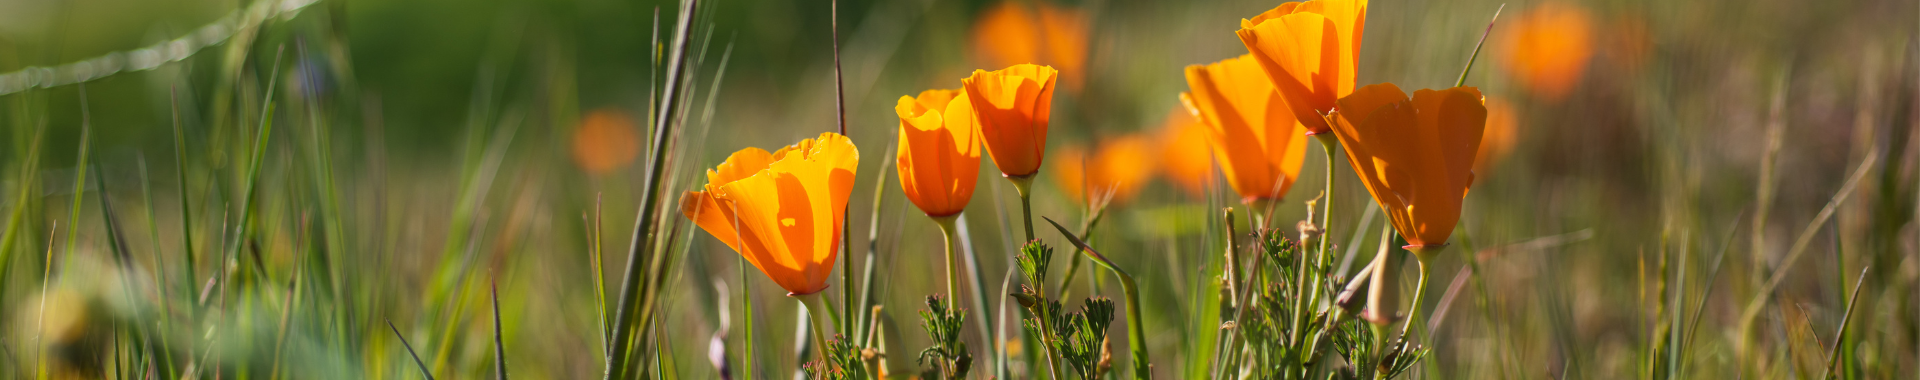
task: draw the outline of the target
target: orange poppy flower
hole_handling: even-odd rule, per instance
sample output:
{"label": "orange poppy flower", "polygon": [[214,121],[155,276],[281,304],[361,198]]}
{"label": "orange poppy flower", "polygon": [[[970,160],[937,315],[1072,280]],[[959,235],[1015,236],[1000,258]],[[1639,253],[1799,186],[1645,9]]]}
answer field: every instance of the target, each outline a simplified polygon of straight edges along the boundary
{"label": "orange poppy flower", "polygon": [[1388,214],[1394,227],[1409,243],[1409,248],[1438,247],[1446,243],[1459,218],[1463,199],[1473,180],[1474,156],[1481,143],[1487,112],[1478,89],[1470,87],[1417,91],[1410,100],[1402,90],[1389,82],[1362,87],[1341,101],[1335,116],[1335,134],[1345,148],[1350,163],[1374,198]]}
{"label": "orange poppy flower", "polygon": [[1070,89],[1077,91],[1082,84],[1077,75],[1081,72],[1087,58],[1089,21],[1085,11],[1077,8],[1059,6],[1043,1],[1004,1],[982,12],[973,22],[969,44],[982,63],[989,67],[1001,67],[1023,63],[1045,64],[1061,69],[1067,77],[1065,81]]}
{"label": "orange poppy flower", "polygon": [[1103,140],[1096,151],[1089,155],[1086,149],[1077,145],[1064,146],[1056,151],[1056,158],[1063,161],[1055,166],[1056,180],[1063,192],[1076,202],[1084,202],[1088,195],[1098,197],[1110,191],[1114,202],[1124,202],[1136,196],[1144,185],[1155,173],[1158,166],[1153,155],[1155,146],[1148,136],[1140,134],[1130,134]]}
{"label": "orange poppy flower", "polygon": [[1020,64],[996,71],[975,70],[970,77],[963,79],[964,89],[976,115],[982,141],[996,166],[1006,177],[1025,177],[1036,173],[1042,161],[1050,117],[1051,99],[1058,71],[1048,66],[1029,64]]}
{"label": "orange poppy flower", "polygon": [[1251,19],[1243,19],[1237,34],[1286,101],[1289,110],[1313,134],[1328,132],[1329,128],[1322,116],[1331,113],[1339,99],[1353,92],[1367,8],[1367,0],[1314,0],[1285,3]]}
{"label": "orange poppy flower", "polygon": [[771,153],[751,147],[736,152],[720,165],[707,171],[708,182],[701,191],[686,192],[680,200],[680,211],[703,229],[738,252],[780,286],[795,295],[812,294],[825,289],[839,245],[844,212],[850,195],[859,158],[856,146],[845,136],[830,132],[813,139],[806,139]]}
{"label": "orange poppy flower", "polygon": [[1474,169],[1476,173],[1485,173],[1500,159],[1508,154],[1517,142],[1517,117],[1511,106],[1507,102],[1489,98],[1485,103],[1488,114],[1482,140],[1475,157],[1475,164]]}
{"label": "orange poppy flower", "polygon": [[1562,99],[1581,79],[1594,48],[1591,19],[1587,11],[1580,7],[1557,1],[1542,4],[1519,16],[1509,32],[1502,33],[1503,58],[1504,68],[1523,87],[1533,93],[1549,100]]}
{"label": "orange poppy flower", "polygon": [[576,165],[588,173],[594,175],[604,175],[626,166],[636,158],[639,151],[640,140],[635,130],[633,120],[623,112],[612,108],[596,110],[588,114],[574,132],[572,143],[572,157]]}
{"label": "orange poppy flower", "polygon": [[899,147],[897,162],[900,181],[907,198],[929,216],[940,217],[960,213],[969,202],[975,187],[980,165],[981,149],[977,136],[972,107],[965,94],[959,90],[927,90],[916,97],[902,96],[895,107],[900,120]]}
{"label": "orange poppy flower", "polygon": [[1192,65],[1185,69],[1191,92],[1181,94],[1183,103],[1208,127],[1214,155],[1229,183],[1246,203],[1261,199],[1278,199],[1285,195],[1300,173],[1304,160],[1306,146],[1305,129],[1287,109],[1286,102],[1270,82],[1260,79],[1264,76],[1256,59],[1250,54],[1207,65]]}
{"label": "orange poppy flower", "polygon": [[1191,196],[1196,197],[1206,197],[1207,185],[1213,178],[1214,169],[1209,127],[1200,121],[1194,113],[1190,112],[1183,106],[1172,111],[1163,125],[1160,138],[1165,142],[1160,159],[1164,164],[1163,173],[1178,187]]}

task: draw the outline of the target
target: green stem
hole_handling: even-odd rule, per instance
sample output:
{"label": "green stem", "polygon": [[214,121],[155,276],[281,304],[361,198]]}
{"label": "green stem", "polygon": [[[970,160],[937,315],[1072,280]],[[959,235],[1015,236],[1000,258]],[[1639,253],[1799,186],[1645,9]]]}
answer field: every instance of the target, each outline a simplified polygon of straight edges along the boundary
{"label": "green stem", "polygon": [[955,223],[956,215],[933,217],[932,218],[940,228],[944,238],[944,248],[946,264],[946,278],[949,309],[958,309],[958,299],[960,295],[957,284],[959,275],[958,264],[955,251],[956,239]]}
{"label": "green stem", "polygon": [[968,245],[970,235],[965,228],[967,223],[962,215],[956,214],[954,220],[955,226],[951,241],[952,246],[958,251],[966,270],[966,274],[970,279],[971,291],[969,295],[973,306],[973,316],[978,321],[980,340],[987,345],[987,358],[998,358],[993,353],[1003,349],[996,343],[992,332],[996,326],[995,321],[990,318],[991,311],[988,307],[986,299],[986,290],[977,254]]}
{"label": "green stem", "polygon": [[1137,285],[1133,277],[1093,249],[1058,223],[1049,219],[1048,222],[1052,225],[1072,243],[1091,261],[1115,273],[1122,283],[1123,290],[1127,298],[1128,332],[1134,379],[1150,379],[1151,375],[1149,367],[1150,363],[1144,340],[1143,320],[1141,318]]}
{"label": "green stem", "polygon": [[1141,316],[1138,289],[1134,278],[1124,271],[1101,260],[1094,260],[1115,273],[1120,280],[1127,300],[1126,309],[1128,321],[1128,334],[1129,346],[1132,357],[1132,379],[1150,379],[1151,375],[1143,328],[1144,321]]}
{"label": "green stem", "polygon": [[1030,174],[1025,176],[1011,176],[1007,177],[1014,185],[1021,199],[1022,212],[1023,216],[1025,236],[1028,242],[1035,240],[1035,236],[1033,226],[1030,197],[1031,193],[1031,186],[1035,175]]}
{"label": "green stem", "polygon": [[647,249],[652,247],[655,217],[662,190],[662,178],[666,171],[667,152],[671,147],[665,143],[670,131],[676,125],[678,105],[681,100],[680,83],[686,76],[683,72],[693,16],[697,8],[698,0],[683,0],[681,5],[667,67],[666,83],[662,88],[666,89],[658,104],[663,115],[652,120],[653,125],[643,194],[628,254],[628,264],[624,271],[612,338],[612,347],[604,361],[607,366],[604,372],[606,379],[622,379],[628,376],[631,343],[638,329],[635,307],[642,297],[641,281],[646,275],[644,265]]}
{"label": "green stem", "polygon": [[1047,299],[1044,284],[1039,284],[1034,286],[1040,303],[1035,308],[1039,310],[1038,315],[1040,322],[1041,335],[1040,350],[1046,361],[1048,372],[1048,379],[1057,380],[1063,380],[1058,371],[1058,364],[1052,344],[1058,340],[1056,335],[1052,328],[1053,317]]}
{"label": "green stem", "polygon": [[741,373],[743,378],[751,379],[756,378],[753,371],[755,357],[754,346],[754,334],[755,316],[751,294],[751,278],[744,256],[737,256],[740,275],[739,295],[743,306],[743,334],[742,338],[743,346],[743,357],[741,361],[742,367]]}
{"label": "green stem", "polygon": [[813,347],[816,357],[825,358],[827,354],[825,350],[826,340],[826,334],[823,325],[834,323],[823,317],[821,313],[830,309],[823,301],[820,293],[816,293],[795,295],[790,293],[789,296],[798,299],[803,305],[810,317],[809,324],[813,342]]}
{"label": "green stem", "polygon": [[[1424,321],[1419,315],[1424,295],[1428,287],[1429,277],[1428,253],[1416,253],[1417,261],[1418,275],[1416,290],[1412,299],[1406,323],[1402,325],[1401,333],[1402,339],[1407,339],[1411,327],[1417,321]],[[1418,249],[1416,252],[1432,249],[1437,254],[1438,248],[1428,248],[1426,249]]]}

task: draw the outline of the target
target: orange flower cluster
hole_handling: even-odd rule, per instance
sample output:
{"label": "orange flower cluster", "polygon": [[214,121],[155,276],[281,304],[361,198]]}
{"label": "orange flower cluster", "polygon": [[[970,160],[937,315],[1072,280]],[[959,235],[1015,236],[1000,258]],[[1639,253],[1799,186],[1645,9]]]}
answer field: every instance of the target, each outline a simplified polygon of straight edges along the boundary
{"label": "orange flower cluster", "polygon": [[1511,130],[1498,130],[1490,152],[1479,152],[1489,113],[1478,90],[1470,87],[1418,91],[1410,98],[1393,84],[1376,84],[1356,90],[1357,59],[1365,29],[1367,0],[1315,0],[1287,3],[1243,21],[1237,35],[1251,54],[1207,65],[1196,65],[1186,68],[1190,92],[1181,94],[1183,101],[1209,129],[1214,156],[1236,192],[1248,203],[1283,197],[1298,176],[1303,159],[1304,141],[1295,130],[1325,138],[1328,133],[1344,147],[1349,164],[1392,220],[1392,224],[1415,248],[1444,246],[1455,225],[1477,161],[1488,161],[1511,147]]}

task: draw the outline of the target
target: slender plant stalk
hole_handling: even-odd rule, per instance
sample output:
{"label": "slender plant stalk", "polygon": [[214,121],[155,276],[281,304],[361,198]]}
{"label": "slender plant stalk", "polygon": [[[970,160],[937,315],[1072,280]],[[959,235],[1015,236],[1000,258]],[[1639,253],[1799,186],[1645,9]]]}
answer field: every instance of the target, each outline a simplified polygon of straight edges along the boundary
{"label": "slender plant stalk", "polygon": [[[828,308],[819,292],[808,294],[789,294],[790,297],[798,299],[803,305],[809,316],[809,323],[812,340],[812,346],[816,357],[824,358],[827,353],[825,349],[827,335],[823,324],[832,324],[829,319],[823,318],[822,314]],[[805,357],[799,359],[804,361]]]}
{"label": "slender plant stalk", "polygon": [[428,380],[433,380],[434,378],[430,370],[421,358],[408,342],[404,336],[389,319],[387,323],[392,331],[401,342],[404,347],[415,361],[417,366],[423,375]]}
{"label": "slender plant stalk", "polygon": [[[877,257],[881,214],[889,169],[894,160],[881,159],[882,166],[876,175],[873,203],[869,220],[869,231],[865,261],[861,276],[862,277],[857,305],[863,308],[873,306],[874,288],[874,280],[876,275]],[[858,342],[871,342],[867,334],[872,328],[875,319],[867,314],[863,314],[852,333],[857,335]],[[890,142],[887,152],[880,157],[894,157],[897,142]],[[862,343],[863,347],[871,348],[870,344]]]}
{"label": "slender plant stalk", "polygon": [[[40,158],[48,124],[43,120],[37,124],[30,146],[27,150],[18,183],[12,209],[8,217],[5,231],[0,233],[0,291],[4,290],[8,282],[11,265],[14,258],[13,249],[24,224],[23,220],[30,206],[37,188],[35,180],[38,176]],[[50,236],[48,244],[53,244]]]}
{"label": "slender plant stalk", "polygon": [[[852,275],[853,269],[853,259],[851,253],[849,220],[842,218],[841,251],[842,264],[841,273],[843,288],[841,315],[847,316],[840,324],[840,330],[853,334],[854,328],[854,320],[859,319],[855,311],[854,299],[855,293]],[[831,42],[834,70],[835,92],[836,121],[839,135],[847,136],[844,82],[842,73],[838,29],[838,0],[831,0],[830,7]]]}
{"label": "slender plant stalk", "polygon": [[1400,334],[1403,339],[1410,339],[1408,333],[1417,320],[1424,320],[1419,315],[1423,299],[1428,287],[1429,277],[1430,256],[1438,253],[1441,248],[1420,248],[1420,250],[1434,250],[1430,252],[1416,252],[1418,275],[1416,289],[1406,316],[1407,320],[1403,325]]}
{"label": "slender plant stalk", "polygon": [[957,234],[954,222],[958,215],[932,217],[933,221],[940,227],[944,240],[944,249],[946,264],[946,279],[948,295],[947,299],[950,309],[957,309],[959,305],[958,299],[960,295],[958,288],[959,271],[956,256]]}
{"label": "slender plant stalk", "polygon": [[46,379],[46,350],[49,345],[44,343],[47,293],[51,277],[52,258],[54,249],[53,241],[58,235],[58,221],[53,221],[50,229],[46,252],[43,262],[43,272],[42,285],[40,289],[40,300],[37,314],[35,330],[34,347],[36,347],[35,362],[36,379]]}
{"label": "slender plant stalk", "polygon": [[[645,250],[652,247],[653,217],[660,203],[661,183],[669,147],[665,143],[676,118],[671,115],[661,115],[654,120],[646,179],[640,208],[631,241],[627,265],[622,282],[620,299],[617,305],[612,347],[605,360],[607,367],[603,373],[606,379],[627,379],[628,357],[631,341],[637,329],[633,307],[642,295],[637,291],[645,274],[642,267]],[[698,0],[683,0],[681,6],[667,69],[666,90],[659,101],[661,113],[671,113],[680,108],[674,106],[681,100],[677,89],[682,78],[692,19],[698,5]]]}
{"label": "slender plant stalk", "polygon": [[1051,343],[1058,341],[1058,334],[1053,330],[1052,323],[1054,317],[1051,308],[1046,306],[1047,295],[1045,289],[1045,283],[1032,285],[1042,304],[1034,309],[1039,310],[1039,315],[1041,335],[1039,342],[1040,352],[1046,362],[1048,371],[1048,379],[1065,380],[1060,375],[1056,353]]}
{"label": "slender plant stalk", "polygon": [[755,315],[751,295],[751,277],[748,269],[748,265],[743,256],[736,257],[740,276],[739,296],[743,307],[743,324],[741,373],[745,379],[755,379],[754,366],[755,361],[754,336]]}
{"label": "slender plant stalk", "polygon": [[1454,87],[1464,86],[1467,78],[1486,40],[1498,18],[1499,14],[1504,10],[1504,3],[1497,8],[1497,9],[1482,36],[1476,44],[1475,48],[1470,55],[1469,60],[1458,78]]}
{"label": "slender plant stalk", "polygon": [[1850,295],[1846,310],[1843,315],[1840,326],[1834,337],[1835,341],[1829,354],[1826,369],[1823,376],[1824,379],[1833,379],[1838,376],[1839,359],[1848,342],[1846,338],[1851,326],[1851,317],[1854,313],[1856,304],[1865,280],[1872,267],[1868,266],[1863,268]]}
{"label": "slender plant stalk", "polygon": [[1021,199],[1021,204],[1024,222],[1026,242],[1035,241],[1035,235],[1033,229],[1033,223],[1031,209],[1031,188],[1034,175],[1029,175],[1018,177],[1007,177],[1014,185]]}
{"label": "slender plant stalk", "polygon": [[492,302],[492,310],[494,321],[493,335],[495,346],[495,365],[496,379],[501,380],[509,380],[507,368],[502,328],[503,322],[500,312],[498,292],[497,279],[495,279],[490,282],[490,294]]}
{"label": "slender plant stalk", "polygon": [[[88,106],[85,85],[81,84],[78,89],[82,107],[82,127],[79,142],[78,155],[75,162],[75,173],[71,193],[72,199],[70,213],[68,214],[70,230],[76,230],[71,226],[77,226],[84,197],[87,170],[89,163],[91,131],[90,114],[87,110]],[[66,237],[64,248],[65,252],[74,252],[77,234],[69,232]]]}
{"label": "slender plant stalk", "polygon": [[989,317],[989,311],[986,299],[986,290],[979,259],[971,244],[971,235],[967,226],[967,220],[965,216],[957,213],[954,244],[960,255],[968,277],[971,290],[969,297],[972,303],[974,319],[978,321],[980,340],[986,344],[988,354],[983,356],[991,360],[999,356],[991,354],[1002,349],[995,342],[992,331],[997,325]]}
{"label": "slender plant stalk", "polygon": [[1076,237],[1064,227],[1050,219],[1045,219],[1050,223],[1093,262],[1115,273],[1120,280],[1127,300],[1126,309],[1128,321],[1128,332],[1129,348],[1131,352],[1132,372],[1132,379],[1151,379],[1150,362],[1144,338],[1144,321],[1141,317],[1137,283],[1133,277]]}
{"label": "slender plant stalk", "polygon": [[[178,193],[180,208],[180,227],[183,247],[185,279],[189,292],[198,280],[196,269],[197,258],[193,242],[192,217],[192,207],[190,203],[185,161],[186,151],[184,133],[179,110],[178,94],[177,87],[173,87],[171,94],[175,153],[176,175],[179,186]],[[194,316],[198,315],[196,310]]]}

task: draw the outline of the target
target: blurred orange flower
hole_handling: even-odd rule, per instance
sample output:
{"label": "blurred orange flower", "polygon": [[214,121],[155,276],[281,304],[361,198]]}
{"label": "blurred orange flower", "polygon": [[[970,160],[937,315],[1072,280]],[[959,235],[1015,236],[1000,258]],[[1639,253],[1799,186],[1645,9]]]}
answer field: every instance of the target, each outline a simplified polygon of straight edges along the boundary
{"label": "blurred orange flower", "polygon": [[899,146],[897,162],[900,181],[907,198],[929,216],[940,217],[960,213],[969,202],[974,190],[980,166],[981,150],[971,104],[964,93],[959,90],[927,90],[917,97],[901,96],[895,108],[900,120]]}
{"label": "blurred orange flower", "polygon": [[1085,12],[1077,8],[1059,6],[1043,1],[1004,1],[982,12],[971,27],[970,47],[987,67],[1002,67],[1024,63],[1037,63],[1059,68],[1063,71],[1069,89],[1077,92],[1082,84],[1079,79],[1087,55],[1089,22]]}
{"label": "blurred orange flower", "polygon": [[771,153],[751,147],[736,152],[720,165],[707,171],[708,183],[699,191],[685,193],[680,200],[680,212],[710,234],[738,252],[780,286],[794,295],[812,294],[825,289],[839,245],[844,212],[850,195],[859,158],[856,146],[845,136],[830,132],[813,139],[806,139]]}
{"label": "blurred orange flower", "polygon": [[590,112],[575,130],[572,142],[572,157],[576,165],[592,175],[605,175],[623,167],[632,162],[637,156],[640,143],[632,119],[623,112],[613,108],[604,108]]}
{"label": "blurred orange flower", "polygon": [[1146,182],[1154,176],[1158,167],[1154,153],[1156,148],[1149,136],[1142,134],[1131,134],[1102,140],[1096,151],[1089,156],[1085,148],[1077,145],[1064,146],[1056,150],[1056,158],[1064,161],[1055,165],[1055,179],[1063,192],[1076,202],[1084,202],[1089,195],[1097,198],[1109,191],[1113,193],[1112,202],[1124,202],[1135,197]]}
{"label": "blurred orange flower", "polygon": [[1480,145],[1487,114],[1479,90],[1469,87],[1417,91],[1410,100],[1402,90],[1390,82],[1362,87],[1341,101],[1335,116],[1335,134],[1346,149],[1348,160],[1374,198],[1388,214],[1394,227],[1406,239],[1410,248],[1444,246],[1458,221],[1463,199],[1474,178],[1472,170],[1474,157]]}
{"label": "blurred orange flower", "polygon": [[1509,32],[1502,33],[1504,69],[1522,86],[1534,94],[1550,100],[1562,99],[1581,80],[1593,50],[1593,41],[1590,16],[1585,9],[1561,1],[1550,1],[1533,8],[1518,17]]}
{"label": "blurred orange flower", "polygon": [[1488,99],[1485,103],[1487,111],[1487,117],[1483,137],[1475,158],[1475,173],[1486,173],[1499,160],[1508,154],[1517,142],[1517,117],[1511,106],[1507,102],[1496,99]]}
{"label": "blurred orange flower", "polygon": [[1205,197],[1208,184],[1213,178],[1214,168],[1209,128],[1183,106],[1172,111],[1163,125],[1160,138],[1164,143],[1160,160],[1164,163],[1164,174],[1185,192],[1194,197]]}
{"label": "blurred orange flower", "polygon": [[1020,64],[996,71],[975,70],[970,77],[963,79],[964,89],[975,113],[982,141],[996,166],[1006,177],[1025,177],[1036,173],[1042,161],[1050,117],[1051,100],[1058,71],[1048,66],[1029,64]]}
{"label": "blurred orange flower", "polygon": [[1338,99],[1346,96],[1354,90],[1358,55],[1361,45],[1368,5],[1366,0],[1314,0],[1303,2],[1288,2],[1251,19],[1243,19],[1237,34],[1283,97],[1290,111],[1313,134],[1328,132],[1329,128],[1322,116],[1332,112]]}
{"label": "blurred orange flower", "polygon": [[1245,202],[1283,197],[1297,178],[1303,165],[1306,146],[1305,129],[1287,109],[1284,101],[1271,83],[1262,79],[1265,75],[1252,54],[1205,65],[1190,65],[1185,70],[1191,92],[1181,94],[1183,103],[1208,127],[1213,153],[1229,183]]}

